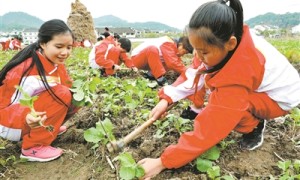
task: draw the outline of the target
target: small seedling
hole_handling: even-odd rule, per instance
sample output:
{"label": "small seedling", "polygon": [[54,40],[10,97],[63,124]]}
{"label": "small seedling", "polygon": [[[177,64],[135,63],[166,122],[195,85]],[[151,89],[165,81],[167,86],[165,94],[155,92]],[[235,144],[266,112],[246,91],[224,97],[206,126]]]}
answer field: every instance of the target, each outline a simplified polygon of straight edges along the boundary
{"label": "small seedling", "polygon": [[282,180],[297,179],[299,179],[300,177],[300,161],[297,159],[293,161],[292,160],[280,161],[277,164],[277,166],[281,169],[282,173],[280,174],[280,178],[278,179]]}
{"label": "small seedling", "polygon": [[[24,106],[29,107],[31,111],[31,115],[34,115],[32,116],[37,117],[36,110],[35,112],[34,105],[34,100],[35,102],[38,98],[38,96],[31,96],[26,92],[21,88],[23,87],[17,86],[14,87],[19,90],[22,94],[23,96],[20,100],[20,104]],[[54,128],[52,125],[47,126],[42,123],[44,122],[40,121],[38,122],[40,126],[44,127],[47,131],[52,132],[53,132]]]}
{"label": "small seedling", "polygon": [[300,109],[296,107],[294,108],[290,111],[290,116],[294,121],[295,126],[300,126]]}
{"label": "small seedling", "polygon": [[131,154],[127,152],[124,152],[120,154],[112,161],[119,160],[120,162],[120,167],[121,165],[119,172],[119,176],[120,174],[121,179],[126,180],[134,179],[136,178],[140,178],[145,175],[145,172],[142,166],[136,163],[134,159]]}
{"label": "small seedling", "polygon": [[101,121],[100,119],[100,121],[96,123],[96,127],[92,127],[84,131],[84,138],[87,142],[91,142],[95,145],[91,148],[94,149],[100,146],[100,144],[105,145],[110,141],[114,141],[115,139],[113,132],[114,126],[110,120],[111,119],[105,118],[105,120]]}
{"label": "small seedling", "polygon": [[213,167],[213,161],[217,160],[220,156],[220,151],[218,147],[217,146],[213,146],[213,147],[206,151],[206,152],[196,159],[196,168],[201,172],[207,172],[208,170],[209,169]]}

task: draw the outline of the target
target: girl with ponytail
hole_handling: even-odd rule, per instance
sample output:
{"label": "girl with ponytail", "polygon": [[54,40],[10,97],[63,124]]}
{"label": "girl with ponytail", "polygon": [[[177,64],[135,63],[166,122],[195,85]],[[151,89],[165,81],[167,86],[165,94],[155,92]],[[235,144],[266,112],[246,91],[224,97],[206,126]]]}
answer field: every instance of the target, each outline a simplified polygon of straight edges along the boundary
{"label": "girl with ponytail", "polygon": [[[60,157],[62,153],[62,149],[52,147],[51,144],[56,138],[58,134],[66,130],[66,127],[62,125],[67,118],[78,110],[71,103],[72,95],[69,89],[73,84],[68,74],[64,63],[70,55],[74,41],[74,38],[71,30],[62,20],[54,19],[44,23],[39,29],[37,42],[29,45],[19,52],[4,66],[0,72],[0,137],[13,141],[22,141],[21,158],[25,158],[29,161],[36,161],[43,162],[52,160]],[[39,98],[33,103],[34,111],[28,107],[20,104],[24,92],[30,96],[36,96]],[[52,127],[50,130],[41,126],[41,124]],[[16,88],[17,85],[22,88]]]}
{"label": "girl with ponytail", "polygon": [[[208,89],[209,93],[207,105],[199,112],[194,121],[194,129],[190,132],[183,133],[177,143],[169,146],[165,149],[160,157],[155,159],[149,158],[144,159],[138,162],[145,170],[145,175],[142,179],[150,179],[165,169],[179,168],[187,164],[202,154],[228,136],[233,130],[243,134],[239,142],[242,149],[253,150],[262,145],[263,139],[263,134],[267,121],[286,114],[300,103],[300,79],[297,71],[282,54],[279,53],[275,48],[262,38],[250,33],[249,27],[243,23],[243,9],[239,0],[218,0],[203,4],[196,10],[189,21],[188,30],[189,40],[195,51],[195,55],[201,62],[197,70],[191,71],[184,84],[192,86],[180,87],[181,85],[164,87],[164,91],[160,97],[160,101],[152,110],[150,114],[150,118],[157,119],[164,115],[168,106],[174,102],[189,96],[193,93],[198,92],[197,89]],[[196,90],[191,92],[191,87]]]}

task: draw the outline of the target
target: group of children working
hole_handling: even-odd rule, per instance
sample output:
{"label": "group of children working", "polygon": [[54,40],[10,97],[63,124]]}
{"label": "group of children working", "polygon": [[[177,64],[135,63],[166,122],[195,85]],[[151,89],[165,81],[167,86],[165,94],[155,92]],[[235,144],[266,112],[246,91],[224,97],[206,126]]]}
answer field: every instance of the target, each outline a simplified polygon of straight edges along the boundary
{"label": "group of children working", "polygon": [[121,63],[125,63],[126,67],[131,68],[135,70],[139,69],[146,70],[145,76],[152,80],[156,80],[159,85],[166,84],[167,80],[164,76],[168,70],[172,70],[178,73],[184,72],[186,68],[182,61],[180,57],[188,53],[192,53],[193,49],[189,42],[188,37],[185,36],[180,38],[179,40],[175,40],[167,36],[155,39],[142,43],[134,49],[133,49],[131,53],[131,58],[127,55],[131,50],[131,41],[127,38],[123,37],[119,38],[115,38],[107,32],[104,33],[105,38],[97,42],[91,51],[89,55],[89,62],[91,67],[94,68],[101,69],[104,75],[112,75],[116,73],[120,68]]}
{"label": "group of children working", "polygon": [[2,51],[13,50],[21,50],[22,48],[22,44],[21,46],[22,40],[22,38],[18,36],[14,37],[1,37],[0,39],[0,43],[2,47]]}
{"label": "group of children working", "polygon": [[[150,45],[142,45],[132,51],[131,60],[125,55],[132,48],[129,40],[120,38],[117,43],[105,38],[95,49],[94,64],[104,69],[106,74],[113,74],[118,68],[122,59],[128,68],[149,68],[149,76],[153,76],[157,80],[163,76],[166,70],[161,67],[165,65],[181,74],[173,84],[164,86],[159,92],[160,101],[151,111],[150,118],[156,120],[165,115],[169,105],[186,97],[194,103],[185,113],[192,114],[189,118],[194,119],[194,130],[181,135],[178,143],[168,146],[159,158],[146,158],[137,162],[146,170],[143,179],[150,179],[158,174],[163,170],[182,167],[196,158],[225,138],[234,130],[243,134],[239,145],[244,149],[254,150],[262,144],[266,121],[286,114],[300,103],[300,81],[299,74],[283,55],[263,39],[251,33],[248,26],[243,23],[243,9],[239,0],[217,0],[203,4],[193,13],[187,28],[189,38],[176,42],[166,37],[158,38],[157,42]],[[61,149],[52,147],[51,144],[58,134],[67,129],[63,125],[67,116],[75,113],[77,109],[72,106],[71,101],[72,96],[69,90],[72,84],[65,68],[64,62],[70,55],[74,39],[71,31],[62,20],[51,20],[44,23],[39,30],[38,41],[26,47],[9,61],[0,72],[0,136],[7,139],[16,141],[23,140],[21,156],[31,161],[48,161],[59,157],[62,153]],[[19,91],[13,87],[18,84],[31,95],[40,96],[34,104],[37,116],[32,115],[29,108],[20,105],[19,101],[22,96]],[[186,68],[180,64],[179,54],[191,53],[194,49],[194,57],[192,65]],[[37,123],[42,120],[45,125],[54,125],[53,133],[48,132]],[[208,93],[208,103],[204,106],[204,97]],[[190,42],[192,49],[184,43]]]}

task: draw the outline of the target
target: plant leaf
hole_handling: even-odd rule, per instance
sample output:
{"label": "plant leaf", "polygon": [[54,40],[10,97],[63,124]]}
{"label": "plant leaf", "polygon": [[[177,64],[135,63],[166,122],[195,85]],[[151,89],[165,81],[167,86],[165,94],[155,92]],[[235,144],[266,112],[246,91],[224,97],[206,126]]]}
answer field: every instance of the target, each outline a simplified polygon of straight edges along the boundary
{"label": "plant leaf", "polygon": [[196,164],[196,168],[201,172],[207,172],[208,169],[212,167],[212,161],[206,159],[198,158],[197,157]]}
{"label": "plant leaf", "polygon": [[122,166],[129,167],[134,167],[136,164],[134,159],[133,159],[131,154],[127,152],[125,152],[117,156],[117,158],[121,163]]}
{"label": "plant leaf", "polygon": [[84,99],[85,95],[85,93],[81,90],[76,91],[73,95],[73,98],[77,101],[82,101]]}
{"label": "plant leaf", "polygon": [[88,142],[98,143],[102,139],[105,137],[99,133],[99,132],[96,128],[92,127],[93,128],[90,128],[85,131],[84,132],[84,139]]}
{"label": "plant leaf", "polygon": [[119,173],[120,177],[125,180],[132,180],[135,176],[135,170],[131,167],[129,167],[121,166]]}
{"label": "plant leaf", "polygon": [[220,156],[220,151],[218,147],[216,146],[214,146],[208,150],[203,154],[202,153],[201,158],[212,160],[217,160]]}
{"label": "plant leaf", "polygon": [[135,176],[139,178],[143,177],[145,175],[145,171],[142,166],[138,165],[136,168],[136,172]]}

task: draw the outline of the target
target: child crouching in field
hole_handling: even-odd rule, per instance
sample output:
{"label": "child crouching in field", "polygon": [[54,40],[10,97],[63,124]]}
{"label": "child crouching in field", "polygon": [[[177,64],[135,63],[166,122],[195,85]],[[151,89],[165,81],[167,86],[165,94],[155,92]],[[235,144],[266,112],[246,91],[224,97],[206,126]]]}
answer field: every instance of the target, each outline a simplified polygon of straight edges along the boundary
{"label": "child crouching in field", "polygon": [[95,46],[94,46],[89,55],[89,61],[90,67],[96,69],[100,69],[102,74],[102,75],[106,76],[109,75],[113,75],[122,68],[119,66],[123,63],[129,68],[130,68],[135,71],[139,70],[133,65],[132,59],[128,57],[127,53],[130,52],[131,48],[131,41],[127,38],[121,38],[115,41],[115,40],[109,38],[105,38]]}
{"label": "child crouching in field", "polygon": [[[208,99],[208,103],[195,118],[193,131],[182,134],[177,144],[171,145],[167,147],[159,158],[146,158],[138,162],[145,169],[145,175],[143,179],[149,179],[160,173],[164,169],[180,168],[195,159],[225,138],[234,130],[243,134],[240,143],[242,149],[254,150],[262,144],[266,121],[286,114],[300,103],[300,81],[299,74],[295,68],[289,63],[287,59],[265,40],[250,33],[248,26],[243,24],[243,9],[239,0],[229,0],[229,6],[226,4],[228,0],[219,0],[206,3],[202,5],[195,11],[190,20],[188,27],[188,33],[190,41],[202,63],[194,74],[191,84],[199,89],[206,85],[210,92]],[[157,119],[165,113],[169,104],[174,103],[174,99],[166,96],[151,110],[150,118]],[[189,90],[190,86],[185,88]]]}
{"label": "child crouching in field", "polygon": [[[46,162],[60,157],[63,153],[62,149],[52,147],[51,144],[56,138],[58,134],[66,130],[66,127],[62,125],[66,119],[67,114],[69,116],[76,112],[76,108],[73,107],[71,103],[72,95],[69,89],[73,84],[68,74],[65,66],[65,62],[70,55],[74,39],[72,32],[66,24],[61,20],[54,19],[46,22],[40,27],[38,35],[38,41],[28,46],[19,52],[4,66],[0,72],[0,137],[13,141],[18,141],[22,140],[21,158],[25,158],[29,161],[33,161]],[[30,96],[38,96],[38,98],[34,103],[34,108],[36,112],[36,117],[29,108],[20,104],[20,100],[22,96],[21,92],[14,87],[18,85]],[[52,126],[53,130],[50,132],[45,128],[40,126],[39,121],[43,122],[44,126]]]}

